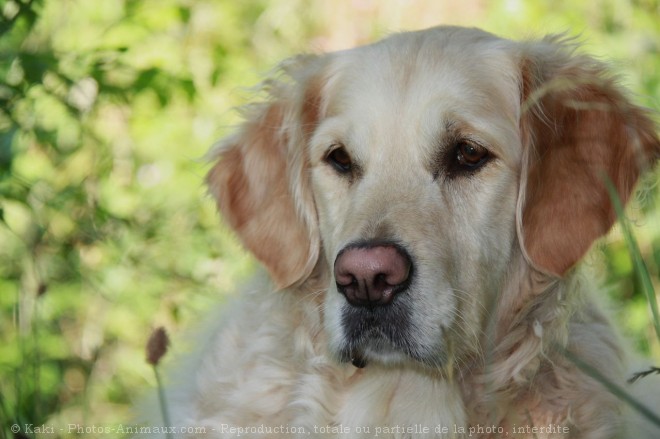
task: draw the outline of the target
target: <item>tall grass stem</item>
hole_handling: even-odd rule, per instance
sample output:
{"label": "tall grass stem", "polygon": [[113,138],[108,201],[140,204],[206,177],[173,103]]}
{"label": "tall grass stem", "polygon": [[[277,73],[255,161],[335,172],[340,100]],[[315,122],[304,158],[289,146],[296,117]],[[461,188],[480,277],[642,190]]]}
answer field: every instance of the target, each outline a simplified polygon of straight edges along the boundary
{"label": "tall grass stem", "polygon": [[615,187],[610,179],[606,177],[605,181],[607,188],[622,230],[623,235],[633,262],[634,269],[648,302],[652,316],[653,324],[658,341],[660,342],[660,313],[658,309],[657,299],[651,278],[649,274],[648,269],[642,256],[637,242],[626,219],[623,205]]}
{"label": "tall grass stem", "polygon": [[156,379],[158,392],[159,403],[163,420],[164,425],[167,431],[166,436],[167,439],[171,439],[173,438],[172,434],[170,430],[171,424],[169,413],[166,400],[164,388],[157,365],[153,365],[153,367]]}

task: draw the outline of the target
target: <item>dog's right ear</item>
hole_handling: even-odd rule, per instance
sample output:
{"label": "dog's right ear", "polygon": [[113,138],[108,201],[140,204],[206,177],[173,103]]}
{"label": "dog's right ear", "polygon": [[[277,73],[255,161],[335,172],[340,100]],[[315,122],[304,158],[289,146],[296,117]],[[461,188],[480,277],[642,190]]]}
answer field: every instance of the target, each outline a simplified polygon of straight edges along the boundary
{"label": "dog's right ear", "polygon": [[303,282],[311,273],[318,259],[320,243],[315,207],[308,179],[308,154],[306,145],[321,115],[323,79],[322,74],[324,59],[306,55],[283,64],[282,69],[288,80],[268,82],[266,86],[270,97],[268,102],[251,106],[246,109],[246,120],[235,135],[223,141],[213,153],[213,159],[217,161],[206,177],[208,187],[225,219],[238,235],[245,246],[265,265],[278,287],[282,288]]}

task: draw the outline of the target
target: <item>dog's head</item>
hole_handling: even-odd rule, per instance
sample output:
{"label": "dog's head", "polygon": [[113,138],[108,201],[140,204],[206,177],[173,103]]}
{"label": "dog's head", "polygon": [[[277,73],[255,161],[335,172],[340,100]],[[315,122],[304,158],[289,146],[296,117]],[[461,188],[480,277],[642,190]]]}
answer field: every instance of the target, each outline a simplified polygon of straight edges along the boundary
{"label": "dog's head", "polygon": [[554,278],[564,275],[616,219],[605,182],[610,182],[625,202],[642,170],[658,158],[660,147],[654,127],[643,110],[630,103],[598,62],[573,53],[573,48],[556,37],[528,43],[511,42],[474,29],[438,28],[425,31],[395,35],[374,45],[316,57],[300,57],[282,65],[287,79],[269,83],[270,101],[249,108],[246,121],[236,135],[217,148],[218,161],[208,175],[208,183],[222,213],[244,243],[266,267],[279,287],[304,286],[309,278],[325,279],[324,319],[331,350],[343,361],[411,362],[441,366],[452,354],[477,350],[488,312],[518,265]]}

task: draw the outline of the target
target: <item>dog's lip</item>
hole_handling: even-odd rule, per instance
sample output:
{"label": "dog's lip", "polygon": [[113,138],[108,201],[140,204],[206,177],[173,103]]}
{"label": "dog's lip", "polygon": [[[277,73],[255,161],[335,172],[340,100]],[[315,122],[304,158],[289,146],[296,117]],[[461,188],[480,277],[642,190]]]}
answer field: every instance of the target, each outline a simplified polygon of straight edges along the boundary
{"label": "dog's lip", "polygon": [[385,365],[400,364],[421,365],[435,370],[446,361],[446,352],[443,344],[436,344],[432,346],[416,343],[412,340],[404,337],[393,340],[376,328],[368,328],[359,338],[344,339],[343,343],[336,347],[337,360],[341,363],[350,363],[359,370],[375,364]]}
{"label": "dog's lip", "polygon": [[340,356],[343,362],[350,362],[354,366],[361,369],[374,362],[378,363],[382,362],[389,363],[395,357],[402,359],[410,356],[410,352],[403,346],[385,338],[378,331],[374,330],[367,335],[359,340],[353,340],[348,347],[346,345]]}

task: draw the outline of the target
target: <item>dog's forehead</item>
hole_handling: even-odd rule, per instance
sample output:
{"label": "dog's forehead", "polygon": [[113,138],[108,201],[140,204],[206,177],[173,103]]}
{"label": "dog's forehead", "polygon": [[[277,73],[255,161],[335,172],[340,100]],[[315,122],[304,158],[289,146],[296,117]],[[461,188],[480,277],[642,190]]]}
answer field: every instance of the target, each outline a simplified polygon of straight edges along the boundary
{"label": "dog's forehead", "polygon": [[373,45],[361,47],[337,54],[333,62],[332,75],[326,93],[328,115],[344,116],[353,123],[357,121],[366,131],[377,132],[389,139],[413,134],[431,137],[441,135],[442,128],[451,125],[469,126],[503,155],[516,155],[518,140],[520,111],[519,72],[513,42],[499,39],[482,32],[472,35],[472,30],[461,29],[468,34],[459,39],[452,29],[436,32],[400,34]]}

